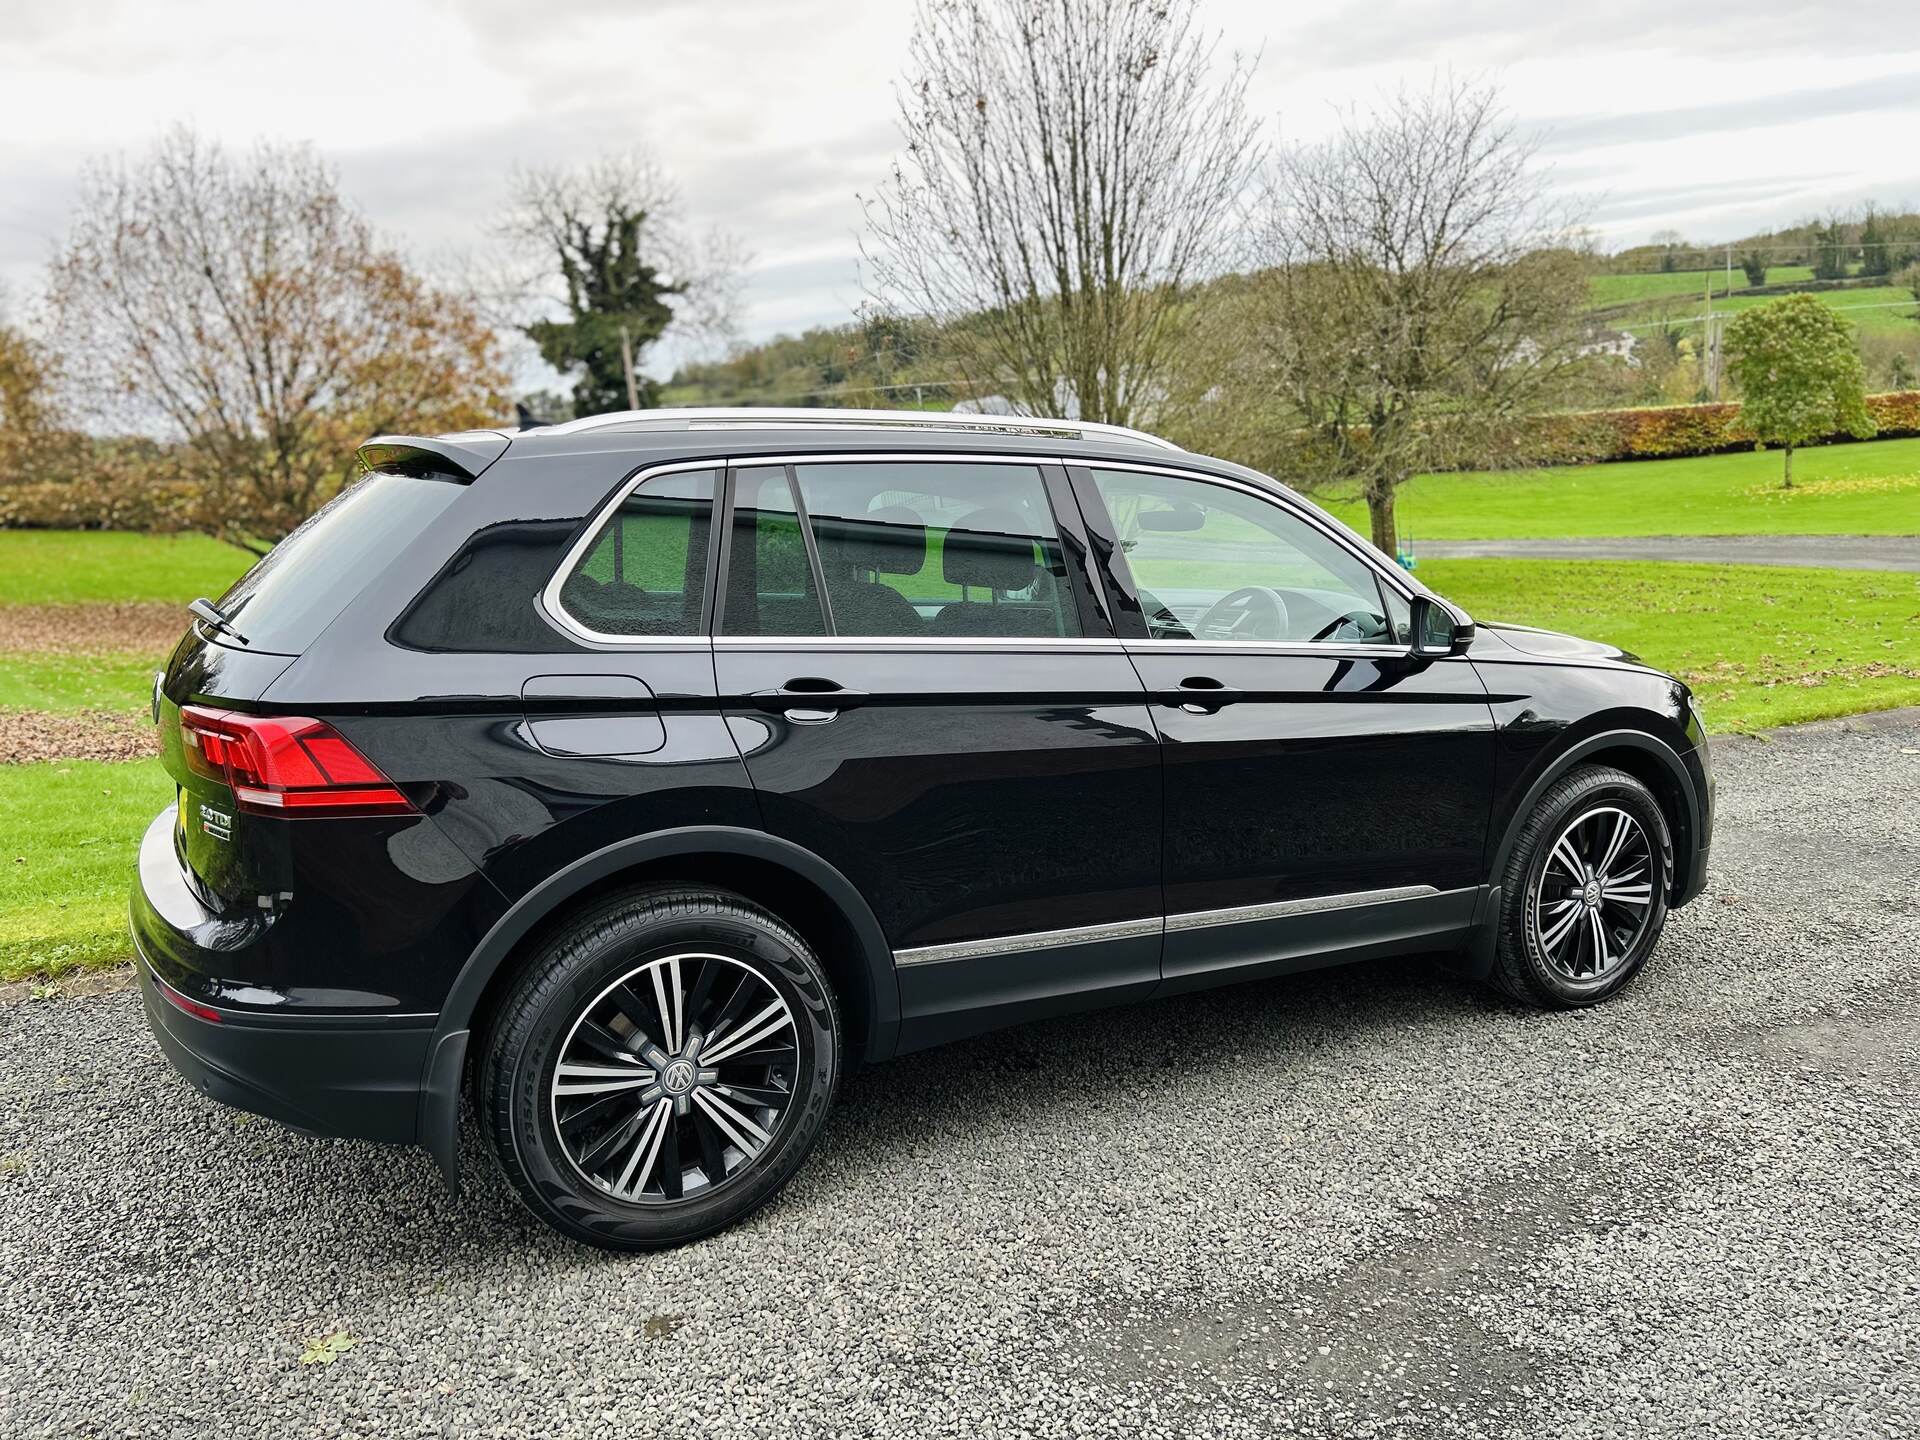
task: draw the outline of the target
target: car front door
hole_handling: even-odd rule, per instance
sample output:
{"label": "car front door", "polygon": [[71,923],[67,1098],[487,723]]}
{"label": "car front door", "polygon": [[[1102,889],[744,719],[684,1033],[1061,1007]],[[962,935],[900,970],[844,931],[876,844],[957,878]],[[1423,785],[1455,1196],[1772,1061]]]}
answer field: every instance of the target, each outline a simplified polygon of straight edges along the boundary
{"label": "car front door", "polygon": [[723,707],[759,798],[766,828],[836,865],[868,899],[895,952],[906,1048],[1031,1015],[1145,994],[1159,982],[1161,758],[1144,691],[1090,581],[1080,514],[1058,465],[1024,459],[855,458],[740,463],[732,470],[715,667]]}
{"label": "car front door", "polygon": [[1070,469],[1127,649],[1148,691],[1164,755],[1166,931],[1163,964],[1166,990],[1185,988],[1231,973],[1277,972],[1337,959],[1442,946],[1462,934],[1474,918],[1493,783],[1494,738],[1485,688],[1465,657],[1416,658],[1407,631],[1410,590],[1279,496],[1221,478],[1115,465]]}

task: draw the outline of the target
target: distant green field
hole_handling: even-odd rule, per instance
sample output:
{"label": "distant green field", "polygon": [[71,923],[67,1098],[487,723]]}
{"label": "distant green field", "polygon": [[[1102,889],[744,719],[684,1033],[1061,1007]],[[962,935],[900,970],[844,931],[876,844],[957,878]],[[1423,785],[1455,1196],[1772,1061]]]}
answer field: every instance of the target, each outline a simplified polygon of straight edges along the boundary
{"label": "distant green field", "polygon": [[1757,566],[1553,560],[1433,560],[1420,564],[1420,577],[1480,619],[1503,620],[1571,632],[1613,644],[1681,677],[1695,688],[1710,730],[1749,730],[1920,702],[1920,575]]}
{"label": "distant green field", "polygon": [[[1860,331],[1904,335],[1920,339],[1920,304],[1908,288],[1888,285],[1853,289],[1814,292],[1814,298],[1839,313]],[[1704,321],[1705,301],[1700,295],[1680,293],[1656,298],[1606,317],[1606,323],[1646,334],[1651,327],[1663,324],[1683,329]],[[1712,308],[1715,315],[1735,312],[1784,298],[1777,295],[1716,295]]]}
{"label": "distant green field", "polygon": [[183,602],[202,595],[218,596],[255,560],[248,552],[202,536],[153,536],[120,532],[0,530],[0,605],[96,602]]}
{"label": "distant green field", "polygon": [[[1920,438],[1810,448],[1795,452],[1795,489],[1781,490],[1781,455],[1773,451],[1510,472],[1431,475],[1414,479],[1400,493],[1396,507],[1399,532],[1417,546],[1420,539],[1729,534],[1920,534]],[[1325,507],[1364,534],[1367,522],[1363,504],[1331,502]]]}
{"label": "distant green field", "polygon": [[[1736,264],[1732,269],[1730,286],[1728,271],[1721,269],[1593,276],[1590,281],[1590,304],[1600,307],[1674,296],[1704,297],[1709,285],[1716,296],[1747,289],[1749,285],[1744,271]],[[1812,279],[1812,268],[1805,266],[1773,266],[1767,272],[1767,284],[1796,283]]]}

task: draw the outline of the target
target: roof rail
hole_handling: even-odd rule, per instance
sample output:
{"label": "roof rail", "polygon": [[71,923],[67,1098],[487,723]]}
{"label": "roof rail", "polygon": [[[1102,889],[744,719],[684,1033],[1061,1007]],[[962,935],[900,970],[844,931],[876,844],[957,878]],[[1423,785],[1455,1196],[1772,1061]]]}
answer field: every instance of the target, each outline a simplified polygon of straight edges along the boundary
{"label": "roof rail", "polygon": [[899,410],[757,407],[689,407],[623,411],[592,416],[542,428],[546,435],[563,435],[650,422],[685,424],[690,428],[792,428],[814,425],[854,428],[925,430],[955,430],[1077,439],[1111,438],[1178,452],[1181,447],[1166,439],[1137,429],[1069,419]]}

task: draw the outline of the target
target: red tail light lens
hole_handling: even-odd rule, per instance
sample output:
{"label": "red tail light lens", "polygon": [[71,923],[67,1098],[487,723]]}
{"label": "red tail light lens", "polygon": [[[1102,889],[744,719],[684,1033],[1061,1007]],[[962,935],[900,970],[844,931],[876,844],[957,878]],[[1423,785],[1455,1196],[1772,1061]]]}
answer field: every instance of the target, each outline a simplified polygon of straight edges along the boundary
{"label": "red tail light lens", "polygon": [[180,710],[184,757],[192,771],[230,786],[240,809],[260,814],[357,815],[411,812],[416,809],[404,794],[332,727],[319,720],[297,717],[248,715],[189,706]]}

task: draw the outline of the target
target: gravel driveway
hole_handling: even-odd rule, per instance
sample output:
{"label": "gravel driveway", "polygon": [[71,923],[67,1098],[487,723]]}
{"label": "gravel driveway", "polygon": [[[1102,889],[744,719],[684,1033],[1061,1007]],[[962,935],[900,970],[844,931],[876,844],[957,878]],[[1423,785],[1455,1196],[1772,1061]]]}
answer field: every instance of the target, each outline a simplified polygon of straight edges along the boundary
{"label": "gravel driveway", "polygon": [[[619,1258],[570,1247],[522,1215],[473,1149],[468,1197],[445,1198],[424,1157],[300,1136],[204,1102],[164,1067],[129,994],[17,1004],[0,1011],[0,1434],[157,1435],[901,1435],[1892,1436],[1920,1433],[1920,710],[1723,746],[1721,828],[1710,891],[1676,920],[1644,981],[1596,1014],[1524,1014],[1413,963],[1377,964],[1035,1026],[891,1063],[852,1080],[820,1151],[779,1203],[736,1232],[664,1256]],[[304,1342],[340,1331],[358,1341],[329,1364],[301,1363]]]}

